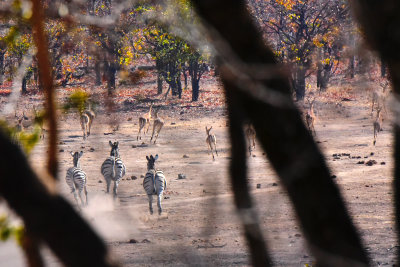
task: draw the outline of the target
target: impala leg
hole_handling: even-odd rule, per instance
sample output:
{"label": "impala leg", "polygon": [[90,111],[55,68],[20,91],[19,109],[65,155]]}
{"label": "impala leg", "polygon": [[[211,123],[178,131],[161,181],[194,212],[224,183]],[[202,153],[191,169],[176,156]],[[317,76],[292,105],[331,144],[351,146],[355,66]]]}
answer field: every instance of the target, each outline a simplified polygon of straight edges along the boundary
{"label": "impala leg", "polygon": [[81,125],[83,133],[83,138],[85,141],[86,137],[85,126],[83,123],[83,122],[81,122]]}
{"label": "impala leg", "polygon": [[146,129],[145,134],[147,134],[150,126],[150,120],[148,120],[146,124],[147,124],[147,128]]}
{"label": "impala leg", "polygon": [[139,140],[139,136],[141,140],[141,131],[143,127],[141,124],[139,127],[138,135],[137,136],[137,140]]}
{"label": "impala leg", "polygon": [[90,120],[89,123],[88,131],[88,135],[90,135],[92,123],[92,120]]}
{"label": "impala leg", "polygon": [[156,133],[156,135],[154,139],[154,144],[155,144],[158,137],[158,133]]}

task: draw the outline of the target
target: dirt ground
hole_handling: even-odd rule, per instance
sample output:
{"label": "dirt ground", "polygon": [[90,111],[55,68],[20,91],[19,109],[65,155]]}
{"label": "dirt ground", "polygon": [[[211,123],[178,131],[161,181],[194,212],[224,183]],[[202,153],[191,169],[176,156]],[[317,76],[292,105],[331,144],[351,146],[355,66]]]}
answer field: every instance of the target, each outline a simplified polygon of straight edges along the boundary
{"label": "dirt ground", "polygon": [[[155,145],[149,143],[149,134],[137,142],[138,117],[148,110],[149,102],[132,103],[128,101],[121,104],[117,113],[108,114],[105,108],[99,107],[93,126],[92,133],[87,140],[83,140],[77,114],[59,114],[60,142],[59,143],[60,176],[59,191],[74,205],[74,200],[65,182],[66,169],[72,165],[71,151],[84,151],[80,166],[88,175],[89,206],[83,209],[82,213],[105,239],[114,257],[126,266],[249,266],[248,255],[237,216],[234,210],[227,170],[230,157],[230,146],[227,131],[226,113],[223,107],[210,108],[200,105],[182,105],[163,107],[159,114],[166,122]],[[316,98],[316,110],[318,118],[316,124],[316,138],[344,198],[369,254],[375,266],[390,266],[394,263],[395,241],[391,184],[393,168],[390,116],[384,121],[384,131],[379,134],[376,146],[372,145],[373,130],[369,102],[369,93],[355,92],[351,101],[332,101],[324,95]],[[302,266],[313,262],[285,191],[257,143],[253,156],[249,158],[249,181],[263,231],[275,266]],[[168,184],[163,201],[164,214],[159,216],[154,202],[155,215],[149,215],[147,197],[142,186],[142,176],[146,171],[146,155],[159,155],[158,168],[164,171]],[[121,157],[126,165],[127,172],[118,189],[118,198],[114,201],[111,195],[105,194],[105,183],[100,173],[101,164],[110,152],[109,141],[119,141]],[[20,266],[21,262],[11,258],[20,256],[11,243],[0,243],[0,262],[6,262],[6,266]],[[205,126],[212,126],[217,139],[218,156],[214,162],[207,152]],[[43,168],[46,146],[45,139],[36,146],[30,158],[33,166],[37,169]],[[58,261],[47,252],[48,266],[59,266]],[[119,124],[119,129],[114,132],[110,120]],[[370,160],[377,161],[371,167],[365,164]],[[184,174],[186,179],[178,179],[178,174]],[[37,101],[26,96],[24,101]]]}

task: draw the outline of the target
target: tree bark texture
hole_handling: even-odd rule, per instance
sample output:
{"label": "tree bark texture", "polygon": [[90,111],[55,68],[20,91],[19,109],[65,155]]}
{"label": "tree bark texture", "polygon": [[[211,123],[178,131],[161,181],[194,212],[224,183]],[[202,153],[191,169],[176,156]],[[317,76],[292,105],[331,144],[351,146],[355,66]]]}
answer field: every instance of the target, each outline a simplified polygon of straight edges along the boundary
{"label": "tree bark texture", "polygon": [[[208,23],[207,28],[211,28],[218,33],[218,39],[214,43],[218,49],[218,44],[223,40],[233,52],[235,57],[241,60],[241,65],[246,63],[249,69],[246,75],[251,76],[254,82],[264,86],[263,90],[268,90],[267,94],[277,93],[286,98],[288,105],[276,105],[257,99],[243,89],[243,84],[234,82],[243,75],[231,70],[237,66],[226,66],[222,55],[220,67],[221,76],[227,91],[227,105],[239,98],[243,112],[230,114],[230,124],[234,125],[244,119],[237,116],[242,116],[253,124],[260,142],[270,161],[288,192],[312,252],[316,258],[318,266],[365,266],[369,264],[369,260],[360,240],[359,236],[346,209],[338,188],[332,180],[322,155],[304,124],[299,113],[292,102],[289,83],[287,75],[275,73],[266,78],[252,77],[252,69],[256,66],[275,66],[279,68],[271,50],[266,47],[247,10],[244,1],[215,0],[211,1],[193,0],[201,17]],[[266,255],[260,255],[261,250],[253,250],[254,241],[247,236],[254,267],[266,265],[254,259],[267,259]],[[232,158],[241,157],[236,154],[246,152],[233,150]],[[235,198],[238,190],[247,190],[247,188],[234,188]],[[230,129],[232,142],[236,140],[232,138],[235,129]]]}
{"label": "tree bark texture", "polygon": [[5,50],[1,50],[1,47],[0,50],[0,85],[2,85],[4,81],[5,66],[4,62]]}
{"label": "tree bark texture", "polygon": [[229,81],[225,81],[226,93],[228,105],[228,110],[230,125],[229,130],[231,142],[231,154],[232,156],[229,169],[232,187],[234,192],[234,200],[238,213],[242,220],[243,228],[250,252],[251,257],[251,261],[254,266],[271,266],[271,260],[268,254],[265,241],[254,210],[246,176],[247,172],[247,167],[246,160],[247,156],[246,143],[243,128],[244,117],[242,112],[244,111],[241,100],[234,90],[234,85],[229,84]]}
{"label": "tree bark texture", "polygon": [[37,48],[37,57],[39,72],[39,79],[44,88],[46,97],[46,111],[49,127],[48,151],[47,168],[50,175],[56,179],[57,179],[58,166],[57,145],[57,134],[56,111],[54,96],[52,72],[48,50],[47,36],[44,31],[44,18],[42,2],[39,0],[32,0],[33,7],[32,8],[33,13],[32,16],[33,35],[35,44]]}
{"label": "tree bark texture", "polygon": [[100,61],[96,59],[94,66],[95,76],[95,84],[96,86],[100,86],[101,84],[101,62],[98,62]]}
{"label": "tree bark texture", "polygon": [[305,89],[306,85],[305,81],[306,73],[306,69],[302,66],[297,66],[296,69],[295,83],[295,87],[296,99],[299,100],[303,100],[305,96]]}

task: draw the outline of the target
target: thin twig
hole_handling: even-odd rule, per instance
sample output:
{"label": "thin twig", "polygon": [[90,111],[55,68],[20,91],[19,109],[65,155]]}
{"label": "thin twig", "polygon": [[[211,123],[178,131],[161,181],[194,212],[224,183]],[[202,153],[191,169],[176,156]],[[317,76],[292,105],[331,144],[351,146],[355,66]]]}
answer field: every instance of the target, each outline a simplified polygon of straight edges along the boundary
{"label": "thin twig", "polygon": [[46,113],[49,124],[49,133],[47,167],[48,172],[52,175],[56,181],[57,177],[58,164],[57,157],[57,134],[56,113],[54,101],[55,96],[54,96],[52,72],[48,50],[47,36],[44,31],[44,14],[41,2],[40,0],[32,0],[33,7],[32,8],[33,13],[31,22],[33,27],[34,40],[37,48],[37,54],[39,73],[39,78],[43,85],[46,96]]}

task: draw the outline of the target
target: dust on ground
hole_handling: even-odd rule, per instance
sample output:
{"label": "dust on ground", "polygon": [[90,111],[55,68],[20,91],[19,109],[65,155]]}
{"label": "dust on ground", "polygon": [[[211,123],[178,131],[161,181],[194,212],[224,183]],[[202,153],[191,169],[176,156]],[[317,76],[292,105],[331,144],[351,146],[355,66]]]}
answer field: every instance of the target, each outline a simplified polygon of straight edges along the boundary
{"label": "dust on ground", "polygon": [[[90,136],[84,141],[77,115],[59,113],[59,161],[60,193],[75,206],[74,198],[64,180],[67,168],[72,164],[71,151],[84,151],[80,166],[88,175],[89,206],[83,209],[82,214],[104,238],[116,259],[126,266],[249,266],[246,243],[241,234],[241,228],[234,208],[227,169],[230,158],[230,146],[227,131],[227,116],[223,105],[209,106],[206,102],[221,101],[221,92],[215,94],[215,90],[222,90],[218,84],[209,84],[204,95],[210,99],[199,104],[184,102],[169,103],[168,108],[162,97],[157,95],[155,105],[161,106],[160,113],[165,123],[156,144],[149,144],[151,129],[141,140],[137,140],[138,117],[146,112],[150,104],[146,95],[140,96],[144,101],[135,101],[136,94],[126,95],[127,89],[114,106],[118,111],[110,112],[100,103]],[[332,99],[333,90],[316,97],[316,139],[332,172],[332,178],[338,185],[374,265],[393,265],[395,252],[395,237],[391,186],[393,169],[390,114],[386,114],[383,130],[379,134],[376,146],[372,146],[373,132],[369,92],[356,90],[351,96]],[[257,143],[253,156],[249,157],[249,182],[259,215],[259,220],[273,260],[276,266],[303,266],[313,261],[285,191]],[[164,171],[168,183],[167,190],[162,201],[164,212],[161,216],[157,215],[157,205],[153,201],[154,215],[149,215],[147,198],[142,186],[142,177],[146,171],[146,155],[159,155],[158,168]],[[114,200],[105,193],[105,182],[100,173],[100,165],[110,153],[109,140],[119,141],[121,156],[128,170],[118,189],[118,198]],[[44,138],[37,146],[30,157],[31,164],[37,169],[42,169],[45,162],[46,143]],[[212,126],[217,139],[218,157],[213,161],[205,142],[205,126]],[[24,96],[25,105],[40,102],[36,97]],[[11,251],[9,242],[0,245],[0,251]],[[56,266],[58,261],[46,253],[51,266]],[[9,261],[10,266],[19,266],[19,262]],[[0,260],[12,254],[0,253]],[[186,179],[178,179],[178,174],[184,174]],[[96,99],[103,99],[99,93]]]}

